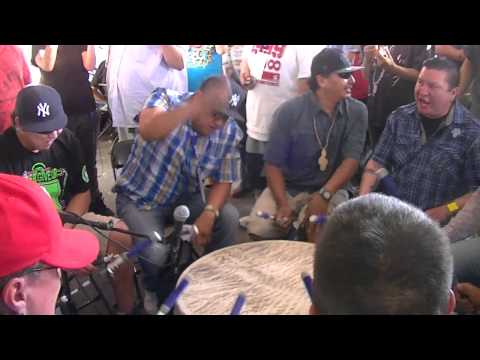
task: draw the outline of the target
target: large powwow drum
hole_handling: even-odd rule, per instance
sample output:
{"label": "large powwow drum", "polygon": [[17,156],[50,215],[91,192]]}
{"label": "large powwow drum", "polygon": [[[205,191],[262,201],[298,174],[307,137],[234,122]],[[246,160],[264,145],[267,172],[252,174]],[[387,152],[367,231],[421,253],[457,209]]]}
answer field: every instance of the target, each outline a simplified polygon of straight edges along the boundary
{"label": "large powwow drum", "polygon": [[305,272],[312,275],[313,267],[314,245],[310,243],[280,240],[270,240],[245,243],[225,248],[211,253],[201,258],[189,266],[180,277],[179,281],[187,275],[190,280],[190,284],[178,301],[175,314],[198,315],[229,315],[237,297],[240,292],[245,293],[246,301],[241,311],[242,315],[307,315],[311,303],[301,278],[301,273]]}

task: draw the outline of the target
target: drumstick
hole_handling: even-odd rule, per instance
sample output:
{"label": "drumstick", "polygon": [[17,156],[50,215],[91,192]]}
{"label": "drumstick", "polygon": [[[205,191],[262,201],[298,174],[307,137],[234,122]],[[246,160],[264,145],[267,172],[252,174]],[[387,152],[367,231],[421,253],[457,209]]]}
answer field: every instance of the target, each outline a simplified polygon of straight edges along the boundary
{"label": "drumstick", "polygon": [[183,292],[189,284],[189,280],[186,276],[184,279],[182,279],[178,286],[172,291],[165,301],[161,306],[157,314],[158,315],[165,315],[170,312],[173,307],[177,301],[179,297]]}
{"label": "drumstick", "polygon": [[309,219],[309,220],[311,223],[320,224],[320,225],[326,223],[327,219],[327,216],[322,214],[318,215],[311,215]]}
{"label": "drumstick", "polygon": [[313,302],[313,298],[312,283],[313,282],[311,277],[305,272],[302,272],[301,277],[302,279],[308,294],[312,302]]}
{"label": "drumstick", "polygon": [[242,291],[238,296],[232,309],[230,315],[239,315],[244,304],[246,298],[244,293]]}
{"label": "drumstick", "polygon": [[261,218],[269,220],[274,220],[276,219],[275,216],[263,211],[257,211],[256,215]]}

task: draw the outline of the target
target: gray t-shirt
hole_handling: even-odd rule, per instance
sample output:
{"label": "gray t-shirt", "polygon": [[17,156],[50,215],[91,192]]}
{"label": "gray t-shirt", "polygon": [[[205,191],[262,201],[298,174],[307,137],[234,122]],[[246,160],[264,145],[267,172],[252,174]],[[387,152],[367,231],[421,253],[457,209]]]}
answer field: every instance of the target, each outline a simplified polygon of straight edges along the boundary
{"label": "gray t-shirt", "polygon": [[332,119],[323,111],[312,91],[290,100],[281,105],[274,114],[270,139],[264,157],[265,161],[282,169],[286,184],[288,190],[313,192],[320,189],[329,179],[343,161],[348,158],[359,161],[363,150],[367,131],[367,110],[364,104],[352,98],[347,98],[338,104],[335,113],[335,119],[327,149],[328,166],[326,171],[321,171],[318,162],[320,156],[321,148],[315,135],[313,121],[316,121],[317,134],[323,146],[325,145],[327,134],[332,123]]}

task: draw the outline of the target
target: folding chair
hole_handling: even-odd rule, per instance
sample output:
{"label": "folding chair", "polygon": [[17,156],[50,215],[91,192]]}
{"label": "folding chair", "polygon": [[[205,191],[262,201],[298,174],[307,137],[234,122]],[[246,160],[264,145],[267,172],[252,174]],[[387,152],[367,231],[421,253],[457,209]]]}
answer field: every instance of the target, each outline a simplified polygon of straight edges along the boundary
{"label": "folding chair", "polygon": [[134,141],[135,140],[131,139],[120,141],[119,142],[117,138],[112,145],[111,156],[111,164],[113,172],[114,179],[116,182],[116,171],[124,166],[127,160],[130,153],[131,148]]}

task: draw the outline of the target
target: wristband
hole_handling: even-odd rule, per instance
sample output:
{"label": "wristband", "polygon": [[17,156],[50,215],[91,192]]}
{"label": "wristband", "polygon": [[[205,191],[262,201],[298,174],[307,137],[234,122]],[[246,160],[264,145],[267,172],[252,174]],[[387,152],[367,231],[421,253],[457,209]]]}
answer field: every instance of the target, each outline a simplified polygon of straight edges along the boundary
{"label": "wristband", "polygon": [[447,203],[447,207],[450,213],[453,213],[459,210],[459,207],[457,203],[455,202],[457,201],[454,201],[452,202],[448,204]]}

